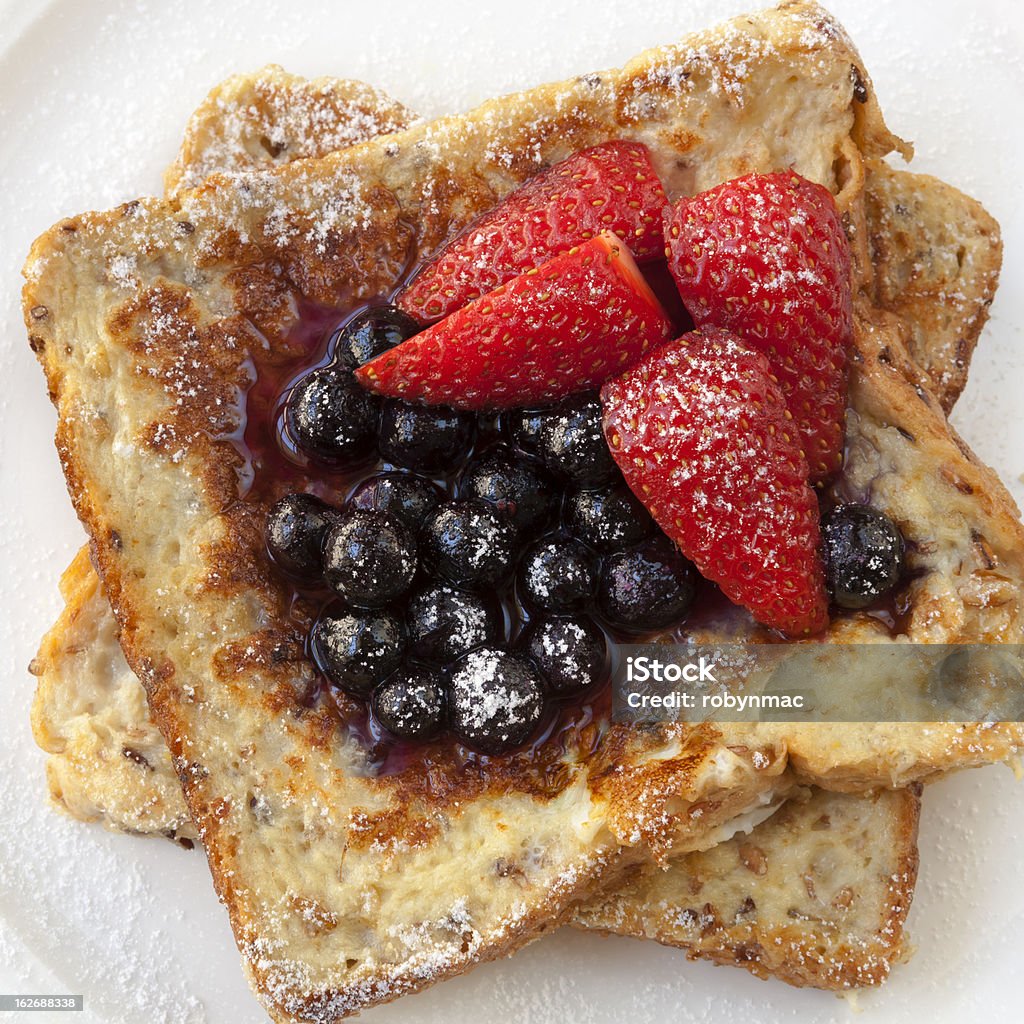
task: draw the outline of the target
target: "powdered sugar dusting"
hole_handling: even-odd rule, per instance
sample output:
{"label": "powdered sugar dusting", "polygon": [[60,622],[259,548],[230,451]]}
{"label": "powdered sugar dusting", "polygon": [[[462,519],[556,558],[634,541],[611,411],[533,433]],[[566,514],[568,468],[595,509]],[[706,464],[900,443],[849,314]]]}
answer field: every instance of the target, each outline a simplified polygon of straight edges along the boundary
{"label": "powdered sugar dusting", "polygon": [[[559,980],[557,972],[552,980],[543,974],[544,964],[550,955],[546,950],[544,954],[536,955],[527,968],[529,984],[499,984],[494,986],[496,992],[495,997],[500,1005],[506,1005],[512,1012],[525,1011],[534,1019],[564,1019],[566,1009],[563,1000],[566,995],[580,998],[582,986],[570,978]],[[665,1005],[662,1000],[667,997],[674,1002],[676,1012],[685,1013],[688,1017],[695,1018],[702,1016],[710,1020],[717,1018],[721,1011],[721,999],[732,997],[719,992],[720,976],[716,975],[712,979],[716,995],[702,1001],[698,994],[693,992],[692,977],[699,977],[699,970],[684,973],[679,970],[678,958],[670,954],[672,967],[665,971],[664,986],[655,991],[654,987],[639,989],[631,987],[631,991],[636,992],[633,1013],[643,1019],[651,1018],[664,1011]],[[597,29],[584,27],[580,37],[581,48],[589,45],[588,41],[596,38],[595,32],[606,38],[616,37],[614,28],[638,20],[635,9],[628,9],[611,18],[610,23],[602,20]],[[524,52],[517,58],[520,67],[510,74],[513,80],[522,80],[527,77],[537,79],[536,69],[538,65],[544,66],[544,61],[548,59],[548,50],[544,46],[536,48],[540,54]],[[69,177],[61,178],[60,174],[72,174],[83,181],[96,175],[83,174],[78,164],[70,171],[61,171],[59,165],[62,156],[53,161],[48,169],[54,172],[57,180],[64,183],[50,195],[48,202],[59,202],[59,196],[69,196],[79,185],[69,186]],[[643,952],[644,959],[638,966],[644,973],[645,978],[655,977],[651,965],[657,962],[657,957],[662,957],[662,964],[671,963],[665,957],[666,951],[650,950],[645,948]],[[617,943],[612,946],[604,943],[604,947],[622,951],[612,960],[609,956],[608,973],[617,976],[630,953],[625,948],[625,944]],[[291,26],[284,33],[296,31],[287,9],[280,9],[272,21],[275,40],[282,32],[282,25]],[[775,998],[765,986],[757,985],[753,991],[752,1000],[748,1008],[752,1014],[756,1011],[764,1012],[760,1001]],[[451,67],[451,76],[445,80],[443,88],[457,91],[465,88],[466,74],[461,68]],[[207,51],[207,47],[199,48],[195,43],[193,48],[175,51],[168,47],[161,47],[175,53],[175,58],[183,66],[189,64],[189,57],[196,57]],[[105,196],[122,186],[123,178],[101,176],[103,180],[96,182],[97,191],[101,189]],[[588,955],[585,962],[581,957],[580,969],[591,968],[599,961],[600,943],[587,944]],[[110,65],[116,72],[118,96],[126,90],[122,61],[112,60]],[[932,934],[958,935],[964,923],[951,915],[949,928],[935,930]],[[907,79],[911,82],[916,93],[928,95],[935,104],[933,91],[921,89],[920,75],[907,75]],[[195,11],[184,17],[185,12],[172,5],[168,7],[182,25],[189,24]],[[100,148],[113,152],[112,147],[117,145],[118,140],[105,136],[98,144]],[[370,49],[371,64],[366,67],[373,67],[373,59],[382,52],[383,41],[379,36],[375,46]],[[972,52],[990,52],[988,42],[981,42],[975,37]],[[989,878],[984,866],[971,864],[972,870],[978,877]],[[943,979],[943,984],[934,987],[948,993],[948,974],[943,972],[935,976]],[[950,146],[959,144],[959,134],[954,132],[947,132]],[[742,979],[738,979],[732,983],[730,991],[747,991],[742,986]],[[890,32],[889,39],[912,38],[909,34]],[[146,18],[152,17],[156,23],[157,10],[151,9],[143,12]],[[96,110],[101,112],[109,109],[105,101],[97,103]],[[230,23],[231,15],[225,4],[223,17],[226,23]],[[53,66],[47,68],[47,72],[55,75],[60,71],[55,62]],[[132,146],[138,146],[138,135],[129,133]],[[622,1000],[612,1001],[617,1013],[622,1007]],[[68,47],[66,54],[70,63],[75,47]],[[1014,797],[1000,792],[999,799],[1010,801]],[[33,631],[27,627],[23,634],[23,639],[31,637]],[[42,503],[30,502],[26,506],[34,508],[42,508]],[[42,548],[32,544],[33,555],[37,555]],[[45,165],[36,164],[37,174],[45,175],[45,171],[39,170]],[[891,25],[883,14],[880,18],[880,24]],[[171,81],[171,89],[180,84],[180,78]],[[1007,819],[996,823],[1003,827],[1009,827]],[[145,118],[153,120],[150,109],[145,111]],[[467,1005],[466,1010],[467,1017],[473,1013],[473,1008]],[[437,1019],[451,1019],[439,1011]],[[425,46],[429,46],[429,39],[423,44],[422,35],[417,41]],[[494,84],[487,84],[486,91],[494,91]],[[25,247],[14,246],[12,251],[19,252]],[[84,201],[72,202],[72,206],[84,205]],[[1007,891],[1012,891],[1012,880],[1007,883]],[[212,38],[217,34],[208,32],[204,38]],[[438,96],[432,95],[429,99],[436,104]],[[743,996],[738,994],[735,999],[742,1004]],[[1005,948],[1013,948],[1013,943],[1008,941]],[[44,119],[36,118],[34,124],[40,124]],[[19,578],[18,584],[23,585],[26,578]],[[921,1012],[921,1005],[914,1007],[915,1012]],[[13,328],[8,334],[13,337],[16,333]],[[13,280],[13,271],[8,275],[8,280]],[[17,645],[18,649],[26,646],[24,642]],[[972,913],[972,907],[967,907],[967,914]],[[678,17],[680,12],[673,12],[673,17]],[[559,971],[565,962],[559,961]],[[450,1007],[449,1013],[459,1013]],[[450,30],[451,26],[447,25],[443,31]],[[591,995],[588,984],[586,995]],[[974,977],[976,973],[972,972],[967,976]],[[1007,420],[1000,420],[1000,427]],[[979,910],[974,906],[973,910],[976,914]],[[484,990],[484,998],[490,994]],[[87,131],[94,130],[91,124]],[[628,1001],[631,996],[622,996]],[[17,771],[13,776],[21,777]],[[547,76],[546,70],[540,77]],[[806,1010],[808,1003],[801,1006]],[[406,1008],[402,1007],[402,1013],[406,1012]],[[521,1018],[524,1013],[515,1015]],[[948,106],[942,106],[948,112]],[[987,927],[993,927],[989,921]],[[978,966],[976,961],[971,966]]]}
{"label": "powdered sugar dusting", "polygon": [[213,173],[238,173],[257,163],[284,163],[305,158],[315,158],[409,126],[415,120],[404,107],[365,83],[327,79],[310,81],[288,74],[276,66],[268,66],[252,76],[237,76],[220,85],[189,121],[180,158],[168,174],[168,186],[173,191],[196,187]]}
{"label": "powdered sugar dusting", "polygon": [[[824,612],[824,588],[818,556],[818,514],[816,500],[807,483],[807,465],[795,444],[782,397],[769,373],[766,359],[727,332],[708,329],[665,347],[604,389],[605,429],[613,453],[633,491],[643,497],[653,517],[708,577],[716,580],[733,600],[754,610],[755,616],[782,628],[800,622],[820,590],[821,616]],[[805,607],[782,601],[778,590],[789,580],[790,594],[812,594]]]}
{"label": "powdered sugar dusting", "polygon": [[461,734],[485,743],[516,743],[521,741],[537,722],[543,705],[543,697],[538,677],[530,665],[495,648],[481,647],[465,656],[453,670],[450,684],[453,720]]}

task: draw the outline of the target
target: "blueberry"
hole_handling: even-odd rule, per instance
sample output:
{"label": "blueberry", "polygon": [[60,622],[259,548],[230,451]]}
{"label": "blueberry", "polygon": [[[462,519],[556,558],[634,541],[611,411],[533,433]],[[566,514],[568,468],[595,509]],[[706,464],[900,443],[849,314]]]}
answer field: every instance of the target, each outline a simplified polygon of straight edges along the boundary
{"label": "blueberry", "polygon": [[426,516],[445,498],[442,490],[430,480],[414,474],[405,472],[386,472],[368,478],[359,484],[348,500],[348,507],[387,513],[399,519],[413,532],[417,534]]}
{"label": "blueberry", "polygon": [[383,404],[380,420],[379,446],[383,459],[395,465],[430,472],[446,469],[453,470],[466,458],[473,443],[476,425],[475,417],[446,407],[430,407],[409,404],[396,399],[387,399]]}
{"label": "blueberry", "polygon": [[412,533],[395,517],[381,513],[357,509],[346,512],[331,529],[326,538],[324,549],[324,576],[329,587],[348,604],[364,608],[381,608],[400,597],[409,589],[417,569],[417,547]]}
{"label": "blueberry", "polygon": [[517,533],[515,527],[501,516],[487,503],[479,501],[453,502],[440,505],[426,520],[421,535],[424,563],[450,583],[470,589],[485,589],[498,585],[510,575],[517,553]]}
{"label": "blueberry", "polygon": [[866,607],[899,583],[903,565],[904,545],[901,533],[894,523],[881,511],[865,505],[846,504],[837,506],[824,517],[822,524],[823,550],[827,584],[835,603],[842,608],[855,609]]}
{"label": "blueberry", "polygon": [[545,410],[519,410],[509,419],[509,430],[514,443],[522,450],[539,458],[549,470],[559,474],[584,487],[598,486],[612,479],[616,473],[616,467],[603,434],[601,402],[595,394],[586,394],[571,397]]}
{"label": "blueberry", "polygon": [[440,678],[434,671],[418,666],[406,666],[397,671],[378,686],[373,693],[371,705],[378,722],[391,734],[402,739],[423,741],[435,738],[445,727],[447,704],[447,691]]}
{"label": "blueberry", "polygon": [[310,458],[332,465],[348,465],[367,460],[374,452],[380,401],[359,386],[348,371],[336,364],[310,371],[296,383],[288,399],[285,416],[287,432],[297,447]]}
{"label": "blueberry", "polygon": [[654,531],[654,523],[648,511],[623,482],[603,490],[583,490],[575,492],[567,501],[565,511],[566,526],[578,538],[598,550],[605,553],[620,550],[638,543]]}
{"label": "blueberry", "polygon": [[505,448],[493,449],[472,462],[463,473],[459,491],[461,497],[487,501],[503,516],[511,520],[521,532],[531,532],[542,526],[549,517],[556,500],[556,493],[551,480],[541,467],[525,459],[516,457]]}
{"label": "blueberry", "polygon": [[294,493],[285,496],[273,505],[268,514],[266,530],[267,547],[275,562],[288,573],[305,580],[314,580],[321,576],[323,569],[323,547],[327,533],[340,517],[339,511],[313,495],[301,493]]}
{"label": "blueberry", "polygon": [[331,683],[353,696],[367,698],[374,686],[395,671],[401,663],[406,643],[403,625],[397,617],[387,611],[357,612],[336,609],[322,615],[312,629],[313,656]]}
{"label": "blueberry", "polygon": [[524,637],[523,649],[538,667],[550,690],[556,697],[574,694],[594,685],[604,678],[607,664],[607,648],[604,632],[588,617],[552,617],[542,619],[531,625]]}
{"label": "blueberry", "polygon": [[517,408],[508,411],[502,417],[501,422],[511,442],[522,451],[532,455],[538,455],[542,439],[542,434],[550,409],[537,409]]}
{"label": "blueberry", "polygon": [[485,754],[499,754],[507,752],[523,744],[535,730],[543,714],[543,682],[536,667],[526,659],[496,647],[481,647],[463,656],[451,669],[449,697],[451,726],[457,737],[469,746]]}
{"label": "blueberry", "polygon": [[407,606],[407,624],[410,640],[410,654],[438,664],[448,663],[477,646],[500,639],[503,631],[504,621],[499,605],[491,598],[463,591],[444,583],[436,583],[413,595]]}
{"label": "blueberry", "polygon": [[371,306],[354,317],[337,333],[334,350],[334,360],[351,369],[355,369],[399,344],[418,332],[422,328],[415,320],[394,305]]}
{"label": "blueberry", "polygon": [[598,586],[598,607],[613,626],[628,631],[644,631],[664,628],[681,620],[689,610],[695,593],[696,575],[692,566],[664,535],[658,535],[632,548],[610,555],[605,561]]}
{"label": "blueberry", "polygon": [[534,607],[553,614],[581,610],[593,597],[598,577],[598,565],[596,557],[585,545],[572,538],[548,537],[537,542],[527,549],[520,562],[517,579],[520,596]]}

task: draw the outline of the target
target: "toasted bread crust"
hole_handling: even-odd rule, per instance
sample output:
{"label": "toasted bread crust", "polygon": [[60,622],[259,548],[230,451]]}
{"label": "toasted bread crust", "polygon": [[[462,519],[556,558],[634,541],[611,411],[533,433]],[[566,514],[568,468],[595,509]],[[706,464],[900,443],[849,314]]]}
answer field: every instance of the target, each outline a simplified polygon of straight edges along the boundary
{"label": "toasted bread crust", "polygon": [[[720,730],[673,727],[639,733],[615,728],[583,761],[569,756],[555,779],[515,760],[425,792],[422,779],[368,777],[363,750],[351,742],[328,706],[299,712],[294,697],[310,680],[281,591],[260,554],[258,509],[238,501],[237,397],[249,381],[248,355],[262,344],[251,324],[283,349],[292,289],[319,301],[379,293],[404,267],[540,165],[602,138],[628,136],[647,142],[671,191],[702,186],[739,172],[787,163],[839,190],[839,204],[855,215],[863,164],[850,135],[855,126],[865,152],[883,152],[891,138],[871,120],[873,97],[853,99],[856,53],[817,7],[788,5],[673,49],[647,54],[621,71],[494,102],[469,115],[361,147],[356,164],[343,154],[237,180],[217,179],[171,206],[149,201],[63,223],[35,244],[27,271],[26,319],[60,414],[58,443],[75,506],[90,530],[129,662],[146,685],[151,708],[170,748],[250,972],[276,1019],[329,1020],[457,972],[476,960],[504,954],[564,917],[574,899],[632,862],[698,848],[715,828],[760,801],[788,792],[785,745],[734,744]],[[866,368],[853,402],[869,428],[882,430],[895,414],[940,446],[947,434],[904,398],[907,380],[898,330],[864,310],[857,344]],[[955,529],[979,523],[1012,581],[1020,577],[1006,509],[998,501],[955,507]],[[447,908],[419,903],[401,881],[428,873],[438,857],[458,862],[467,892]],[[964,762],[939,743],[914,750],[907,775]],[[773,94],[764,112],[757,105],[770,84],[791,78],[802,84],[796,111]],[[1019,742],[1001,729],[971,751],[979,762]],[[488,870],[499,850],[521,864],[513,882]],[[742,112],[762,128],[753,143],[726,129]],[[546,854],[542,865],[517,857],[520,836],[531,836]],[[799,138],[802,124],[814,124],[814,142],[789,162]],[[988,629],[988,615],[953,623],[951,629]],[[948,546],[931,563],[949,577]],[[1003,609],[999,621],[1012,633],[1017,621]],[[158,515],[134,515],[135,499]],[[857,763],[866,779],[881,769]],[[500,813],[487,797],[500,791]]]}
{"label": "toasted bread crust", "polygon": [[146,706],[144,691],[124,660],[117,638],[117,627],[85,545],[62,575],[60,585],[66,608],[44,638],[30,669],[39,678],[32,710],[32,731],[39,746],[48,752],[47,779],[51,799],[75,817],[134,834],[158,834],[190,843],[196,838],[166,746]]}
{"label": "toasted bread crust", "polygon": [[302,159],[317,158],[411,126],[416,120],[410,111],[390,96],[364,82],[326,77],[310,80],[290,74],[273,64],[254,73],[235,75],[216,86],[189,119],[180,150],[163,177],[168,196],[200,185],[214,173],[228,174],[244,172],[255,166],[276,166]]}
{"label": "toasted bread crust", "polygon": [[574,926],[648,939],[685,949],[689,958],[740,966],[762,978],[777,977],[793,985],[840,989],[880,984],[903,954],[903,929],[914,891],[918,866],[917,836],[920,804],[920,787],[850,797],[816,790],[805,800],[796,797],[750,833],[733,838],[705,852],[689,854],[675,860],[668,871],[643,866],[613,892],[592,900],[573,917]]}
{"label": "toasted bread crust", "polygon": [[875,274],[874,298],[879,306],[901,316],[911,328],[907,343],[909,355],[925,373],[942,408],[948,415],[966,383],[970,362],[996,290],[1002,258],[1002,243],[998,225],[979,203],[934,177],[897,171],[880,161],[871,161],[867,178],[866,209],[872,262]]}

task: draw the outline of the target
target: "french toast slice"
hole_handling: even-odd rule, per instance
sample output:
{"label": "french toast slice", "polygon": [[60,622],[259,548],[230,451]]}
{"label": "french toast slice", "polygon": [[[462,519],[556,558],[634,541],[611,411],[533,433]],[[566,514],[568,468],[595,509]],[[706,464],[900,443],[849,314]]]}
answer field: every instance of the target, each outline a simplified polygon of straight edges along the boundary
{"label": "french toast slice", "polygon": [[[59,441],[77,508],[90,529],[127,652],[172,752],[254,980],[278,1018],[330,1019],[506,951],[562,916],[575,896],[633,861],[697,847],[741,809],[789,790],[781,767],[800,736],[783,736],[771,752],[732,740],[732,729],[610,730],[593,751],[570,742],[555,777],[538,786],[536,764],[488,765],[482,780],[439,764],[422,814],[406,779],[368,777],[364,755],[323,708],[298,711],[293,694],[309,669],[289,648],[279,589],[260,560],[252,506],[237,501],[240,457],[228,437],[239,425],[231,403],[250,380],[247,359],[265,336],[281,337],[292,309],[282,296],[292,288],[322,300],[371,294],[400,273],[410,244],[421,254],[539,165],[580,146],[625,133],[647,141],[673,193],[746,170],[787,164],[838,189],[840,203],[856,220],[864,152],[881,152],[890,142],[846,39],[818,8],[792,4],[640,59],[622,71],[493,103],[471,115],[360,147],[358,174],[342,154],[242,180],[212,182],[171,206],[149,201],[64,223],[37,243],[27,271],[26,316],[62,416]],[[1017,586],[1013,517],[996,481],[961,455],[904,354],[897,324],[861,305],[857,354],[864,362],[852,391],[861,433],[887,448],[893,418],[927,446],[898,454],[897,469],[925,474],[938,454],[993,500],[953,503],[953,525],[929,557],[953,611],[974,571],[962,530],[979,527],[1011,590]],[[1010,754],[1020,743],[1016,729],[943,730],[914,746],[914,730],[891,731],[855,764],[855,781],[866,786],[885,773],[911,777]],[[441,915],[422,884],[403,888],[402,879],[436,878],[440,863],[459,865],[457,888],[446,888]],[[991,616],[943,620],[947,635],[978,636]],[[499,849],[514,854],[515,882],[486,869]],[[743,116],[759,127],[756,139],[726,129]],[[1017,619],[1008,599],[997,614],[1010,637]],[[544,856],[521,859],[526,835]],[[725,141],[720,150],[706,144],[699,131]],[[500,812],[487,797],[500,782]],[[500,813],[503,835],[486,828]],[[832,174],[842,153],[842,185]]]}
{"label": "french toast slice", "polygon": [[640,868],[609,893],[580,905],[572,921],[574,926],[657,941],[686,950],[688,957],[744,967],[761,978],[776,977],[794,985],[839,989],[880,984],[904,955],[903,930],[917,878],[918,852],[919,786],[854,796],[813,789],[807,799],[795,797],[748,834],[736,836],[708,850],[676,858],[668,870]]}
{"label": "french toast slice", "polygon": [[60,578],[60,590],[66,607],[44,639],[30,669],[39,679],[32,709],[32,730],[37,743],[48,752],[46,775],[50,799],[71,815],[85,822],[99,822],[114,830],[143,835],[157,834],[191,844],[196,836],[168,750],[146,704],[145,691],[128,666],[117,639],[117,623],[91,563],[88,545],[82,547]]}
{"label": "french toast slice", "polygon": [[199,186],[213,173],[229,174],[247,171],[255,166],[272,166],[325,155],[410,126],[415,120],[413,113],[386,93],[362,81],[325,77],[311,80],[287,73],[277,65],[268,65],[254,73],[234,75],[216,86],[189,118],[178,154],[163,176],[167,195]]}
{"label": "french toast slice", "polygon": [[[809,803],[798,802],[752,830],[749,838],[728,840],[720,854],[680,856],[656,883],[663,898],[646,902],[639,898],[640,878],[610,897],[597,897],[576,913],[574,924],[602,923],[607,930],[660,936],[665,943],[685,945],[690,956],[743,965],[759,974],[777,976],[791,983],[829,987],[879,983],[899,954],[903,921],[911,896],[918,800],[909,793],[849,797],[817,792]],[[189,845],[196,837],[165,745],[146,708],[143,689],[126,664],[116,640],[116,625],[84,548],[61,579],[66,611],[44,640],[35,667],[41,676],[32,719],[37,739],[51,754],[46,767],[51,797],[73,815],[133,834],[163,834]],[[999,257],[998,229],[976,203],[935,179],[894,170],[877,161],[870,164],[866,182],[868,223],[879,303],[904,315],[921,345],[915,355],[928,370],[935,393],[958,367],[945,363],[958,350],[969,360],[995,286]],[[177,180],[196,180],[218,153],[232,152],[231,169],[329,152],[331,140],[353,136],[334,123],[348,118],[347,83],[327,80],[312,83],[272,66],[219,85],[192,118],[175,166]],[[700,927],[674,928],[693,895],[694,878],[709,878],[708,862],[715,864],[716,906],[751,906],[736,928],[702,917]],[[925,290],[919,282],[909,304],[901,291],[910,265],[960,269],[956,292],[973,298],[940,318],[939,289],[951,290],[948,278]],[[850,869],[831,874],[832,890],[852,893],[850,906],[820,900],[816,913],[788,912],[808,899],[803,880],[822,859]],[[760,874],[745,866],[742,851],[750,846],[767,865],[792,864],[801,822],[809,825],[814,854],[804,856],[808,871]],[[853,845],[851,838],[873,837],[872,874],[842,857]],[[281,150],[272,154],[260,139],[280,136],[273,114],[288,110]],[[892,210],[914,210],[922,228],[902,213],[901,229],[889,238]],[[335,101],[329,109],[302,101],[309,91]],[[935,227],[947,224],[963,225],[958,235]],[[239,113],[262,111],[260,119],[246,122]],[[788,908],[785,920],[771,914],[779,905]],[[666,898],[673,886],[680,897],[676,904]],[[965,249],[973,258],[957,259]]]}
{"label": "french toast slice", "polygon": [[998,224],[978,202],[935,177],[895,170],[882,161],[870,161],[865,186],[866,211],[876,304],[902,317],[910,331],[907,343],[909,355],[927,376],[930,389],[948,415],[966,384],[970,361],[995,294],[1002,258],[1002,244]]}

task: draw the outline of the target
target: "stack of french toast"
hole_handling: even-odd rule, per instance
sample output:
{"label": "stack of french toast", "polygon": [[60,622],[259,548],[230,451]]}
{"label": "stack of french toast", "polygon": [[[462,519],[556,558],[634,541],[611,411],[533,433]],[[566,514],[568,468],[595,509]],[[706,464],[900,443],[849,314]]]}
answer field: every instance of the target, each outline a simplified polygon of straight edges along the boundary
{"label": "stack of french toast", "polygon": [[[277,490],[247,498],[246,399],[264,359],[286,359],[305,306],[348,308],[391,293],[406,274],[538,173],[585,149],[623,138],[644,144],[671,201],[745,175],[791,170],[831,192],[849,245],[852,313],[844,462],[833,488],[888,515],[905,538],[907,570],[898,615],[837,611],[819,641],[839,643],[1021,643],[1024,638],[1024,534],[1011,496],[948,424],[996,289],[1002,252],[998,226],[977,202],[937,179],[892,168],[884,157],[911,149],[886,129],[867,70],[842,28],[816,4],[789,2],[640,55],[623,67],[493,100],[466,114],[429,123],[370,85],[338,79],[303,80],[274,66],[221,83],[190,119],[163,196],[62,220],[36,242],[26,266],[25,321],[59,414],[57,445],[73,502],[90,538],[60,580],[66,607],[39,647],[33,725],[54,802],[81,820],[203,847],[254,990],[275,1021],[331,1021],[506,955],[561,925],[648,939],[799,986],[839,989],[880,984],[907,954],[903,930],[916,883],[921,786],[950,771],[1016,759],[1024,747],[1024,726],[1014,722],[954,723],[573,723],[541,757],[534,748],[499,757],[441,755],[382,770],[345,699],[330,693],[291,625],[292,592],[267,559],[261,525]],[[764,628],[744,613],[729,618],[728,639],[761,639]]]}

